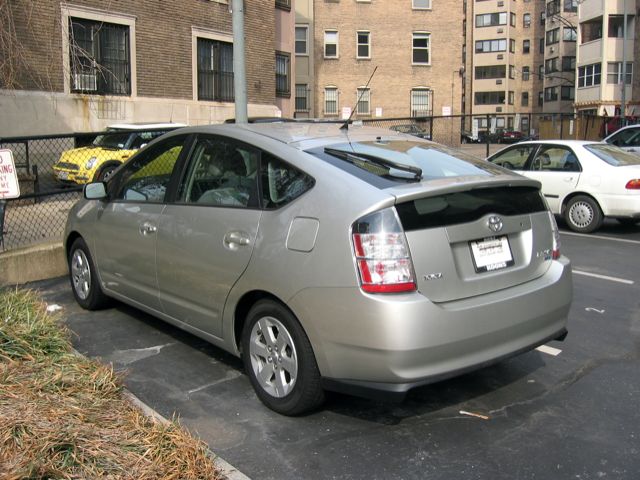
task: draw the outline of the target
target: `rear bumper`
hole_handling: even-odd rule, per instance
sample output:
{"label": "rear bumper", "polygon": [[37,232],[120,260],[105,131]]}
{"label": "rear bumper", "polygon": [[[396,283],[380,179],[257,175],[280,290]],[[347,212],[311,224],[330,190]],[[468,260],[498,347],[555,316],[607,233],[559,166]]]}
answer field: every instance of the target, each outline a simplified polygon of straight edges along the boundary
{"label": "rear bumper", "polygon": [[603,195],[598,199],[601,204],[602,209],[605,216],[616,217],[627,217],[640,218],[640,193],[636,194],[620,195]]}
{"label": "rear bumper", "polygon": [[530,282],[488,294],[457,301],[435,304],[418,293],[399,295],[365,295],[358,289],[310,289],[299,293],[289,303],[300,319],[310,339],[326,388],[354,392],[372,390],[382,392],[403,393],[416,386],[434,382],[485,366],[536,347],[565,333],[572,295],[571,269],[568,259],[554,261],[546,274]]}

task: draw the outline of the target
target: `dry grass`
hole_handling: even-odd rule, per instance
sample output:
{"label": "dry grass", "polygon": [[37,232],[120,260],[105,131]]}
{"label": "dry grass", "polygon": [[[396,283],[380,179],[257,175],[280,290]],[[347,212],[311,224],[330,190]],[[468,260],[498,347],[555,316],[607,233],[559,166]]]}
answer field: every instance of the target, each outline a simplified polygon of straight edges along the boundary
{"label": "dry grass", "polygon": [[216,479],[220,477],[202,442],[191,437],[174,422],[164,426],[149,419],[121,396],[121,380],[110,367],[74,355],[70,345],[68,331],[57,323],[55,316],[47,313],[43,304],[34,293],[20,290],[0,290],[0,479],[42,478],[173,479]]}

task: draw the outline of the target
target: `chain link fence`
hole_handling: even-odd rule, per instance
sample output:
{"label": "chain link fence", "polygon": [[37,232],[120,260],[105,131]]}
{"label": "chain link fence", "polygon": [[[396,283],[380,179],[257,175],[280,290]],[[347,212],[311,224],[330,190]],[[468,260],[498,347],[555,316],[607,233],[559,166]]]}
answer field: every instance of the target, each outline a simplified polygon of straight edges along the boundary
{"label": "chain link fence", "polygon": [[[21,197],[0,203],[0,251],[29,245],[45,241],[59,241],[62,237],[68,211],[81,196],[82,186],[91,181],[107,179],[115,169],[138,149],[168,129],[140,130],[110,131],[31,137],[0,138],[0,148],[12,151],[19,177]],[[411,134],[453,147],[459,147],[463,144],[478,144],[473,153],[481,157],[488,156],[495,145],[534,138],[545,139],[572,139],[599,140],[621,126],[619,120],[604,117],[578,116],[571,114],[497,114],[490,115],[372,119],[364,120],[363,124]],[[637,123],[637,119],[632,118],[623,123]]]}

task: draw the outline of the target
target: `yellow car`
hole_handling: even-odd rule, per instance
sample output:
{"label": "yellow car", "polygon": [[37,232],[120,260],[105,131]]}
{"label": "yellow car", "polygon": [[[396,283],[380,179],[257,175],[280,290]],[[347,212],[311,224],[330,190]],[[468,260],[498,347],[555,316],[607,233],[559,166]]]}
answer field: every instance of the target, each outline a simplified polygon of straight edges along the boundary
{"label": "yellow car", "polygon": [[186,125],[175,123],[158,123],[154,124],[121,124],[109,126],[104,134],[97,136],[91,145],[64,151],[53,167],[54,176],[59,182],[67,184],[84,184],[95,181],[106,181],[118,167],[138,150],[154,139],[167,132]]}

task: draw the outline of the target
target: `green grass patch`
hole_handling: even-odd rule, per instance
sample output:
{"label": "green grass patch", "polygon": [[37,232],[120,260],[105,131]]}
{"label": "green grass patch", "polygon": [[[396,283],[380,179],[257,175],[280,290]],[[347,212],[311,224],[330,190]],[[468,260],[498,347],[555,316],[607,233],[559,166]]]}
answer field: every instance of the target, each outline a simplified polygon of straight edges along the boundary
{"label": "green grass patch", "polygon": [[69,340],[70,332],[59,323],[59,317],[46,312],[46,306],[34,292],[22,290],[0,290],[0,479],[39,478],[188,479],[216,479],[220,477],[203,443],[192,437],[175,422],[161,424],[147,417],[122,396],[122,379],[110,367],[74,354]]}

